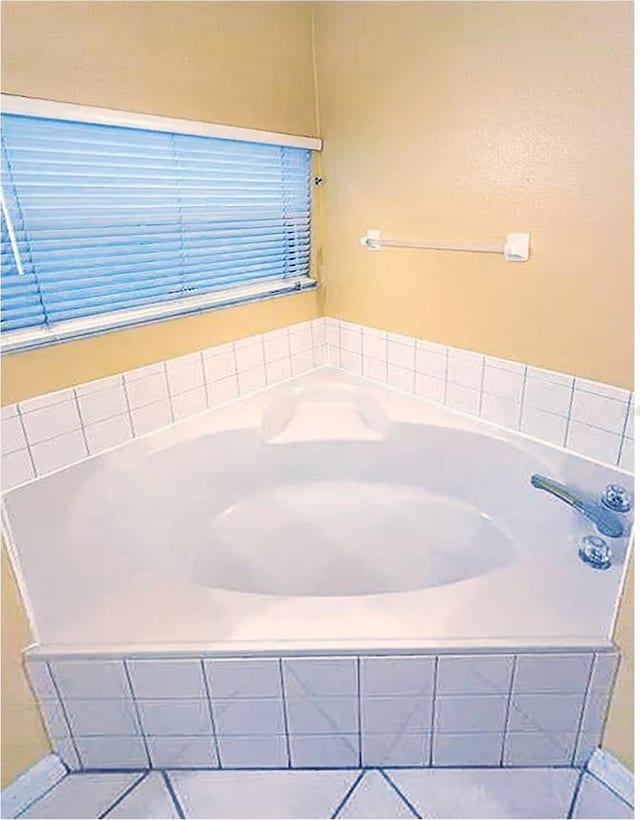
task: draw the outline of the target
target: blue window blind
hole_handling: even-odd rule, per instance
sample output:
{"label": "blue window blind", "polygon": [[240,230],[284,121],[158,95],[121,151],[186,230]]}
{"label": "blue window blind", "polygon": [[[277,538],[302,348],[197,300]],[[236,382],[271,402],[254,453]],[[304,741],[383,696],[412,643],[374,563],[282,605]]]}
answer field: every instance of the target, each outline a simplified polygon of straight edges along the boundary
{"label": "blue window blind", "polygon": [[[65,328],[75,328],[79,336],[93,323],[79,320],[107,315],[122,318],[122,324],[134,323],[141,307],[164,305],[163,315],[200,310],[229,296],[229,303],[249,293],[274,293],[313,285],[310,275],[310,153],[307,149],[19,115],[2,114],[2,189],[8,220],[12,226],[23,272],[19,274],[3,212],[2,219],[2,329],[11,336],[38,337],[25,331],[43,330],[42,336],[64,337]],[[217,295],[207,305],[207,294]]]}

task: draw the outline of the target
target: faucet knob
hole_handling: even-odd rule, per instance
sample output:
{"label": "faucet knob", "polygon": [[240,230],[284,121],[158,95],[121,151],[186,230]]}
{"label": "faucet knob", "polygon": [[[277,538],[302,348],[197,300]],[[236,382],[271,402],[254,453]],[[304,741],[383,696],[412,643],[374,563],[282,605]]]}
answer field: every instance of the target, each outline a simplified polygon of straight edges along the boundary
{"label": "faucet knob", "polygon": [[595,569],[605,570],[610,568],[612,563],[612,554],[611,549],[607,542],[601,537],[593,535],[588,535],[581,538],[578,554],[582,561],[588,564]]}
{"label": "faucet knob", "polygon": [[630,493],[622,486],[614,484],[610,484],[605,487],[601,498],[602,504],[609,510],[620,513],[626,513],[630,511],[632,506],[632,498]]}

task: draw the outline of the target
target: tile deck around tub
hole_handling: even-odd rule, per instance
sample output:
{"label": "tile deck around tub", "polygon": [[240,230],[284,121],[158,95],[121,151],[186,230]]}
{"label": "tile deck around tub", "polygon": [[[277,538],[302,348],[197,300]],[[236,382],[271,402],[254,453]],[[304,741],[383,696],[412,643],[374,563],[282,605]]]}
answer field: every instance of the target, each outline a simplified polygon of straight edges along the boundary
{"label": "tile deck around tub", "polygon": [[633,807],[588,773],[574,768],[548,769],[450,769],[446,770],[390,769],[299,771],[172,771],[69,774],[52,789],[17,816],[28,818],[409,818],[633,818]]}

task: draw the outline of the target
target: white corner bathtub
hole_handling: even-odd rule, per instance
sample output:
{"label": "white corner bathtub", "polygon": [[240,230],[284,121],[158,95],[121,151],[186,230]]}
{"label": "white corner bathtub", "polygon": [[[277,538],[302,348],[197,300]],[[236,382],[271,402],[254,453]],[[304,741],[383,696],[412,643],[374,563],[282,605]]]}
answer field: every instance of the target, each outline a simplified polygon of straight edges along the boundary
{"label": "white corner bathtub", "polygon": [[216,651],[339,651],[524,646],[608,646],[628,552],[628,538],[615,539],[613,567],[597,571],[578,559],[578,541],[594,527],[565,504],[531,486],[530,475],[540,472],[596,497],[607,483],[632,484],[628,475],[393,390],[326,368],[193,418],[9,492],[4,497],[4,513],[14,563],[39,645],[53,649],[165,648]]}

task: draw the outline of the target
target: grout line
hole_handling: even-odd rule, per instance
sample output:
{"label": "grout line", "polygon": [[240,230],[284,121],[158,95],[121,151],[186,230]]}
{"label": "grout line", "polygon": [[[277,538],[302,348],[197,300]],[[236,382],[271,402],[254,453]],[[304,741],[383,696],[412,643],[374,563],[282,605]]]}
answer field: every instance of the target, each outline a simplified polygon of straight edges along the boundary
{"label": "grout line", "polygon": [[127,383],[123,373],[121,376],[122,384],[124,392],[125,402],[127,409],[127,414],[129,418],[129,423],[132,439],[136,439],[136,434],[133,422],[133,409],[131,406],[130,398],[128,394]]}
{"label": "grout line", "polygon": [[584,777],[587,772],[586,768],[583,767],[580,772],[576,780],[576,782],[570,802],[567,814],[567,818],[572,818],[573,814]]}
{"label": "grout line", "polygon": [[231,375],[235,377],[237,394],[236,398],[240,398],[241,394],[239,372],[237,358],[236,343],[235,341],[231,343],[231,353],[233,361],[233,366],[234,370]]}
{"label": "grout line", "polygon": [[352,784],[347,790],[336,808],[331,815],[332,820],[337,817],[349,800],[364,777],[367,770],[363,769],[359,773]]}
{"label": "grout line", "polygon": [[420,818],[420,814],[410,801],[383,768],[378,770],[382,776],[415,816],[415,817]]}
{"label": "grout line", "polygon": [[575,767],[575,760],[577,753],[585,715],[588,700],[589,696],[595,668],[596,655],[595,650],[592,655],[588,678],[585,688],[576,734],[573,752],[571,758],[571,764]]}
{"label": "grout line", "polygon": [[199,352],[200,366],[202,372],[203,384],[205,396],[205,405],[207,409],[210,407],[209,386],[207,382],[204,361],[203,351],[202,350]]}
{"label": "grout line", "polygon": [[505,712],[505,719],[502,736],[502,743],[499,764],[500,767],[504,767],[504,759],[506,744],[506,740],[512,702],[515,677],[517,660],[517,654],[514,653],[512,657],[512,666],[508,693],[507,700],[507,704]]}
{"label": "grout line", "polygon": [[58,699],[59,704],[68,730],[70,740],[76,755],[80,769],[80,771],[84,770],[84,763],[80,755],[72,729],[64,701],[60,693],[59,688],[49,661],[45,661],[46,666]]}
{"label": "grout line", "polygon": [[87,456],[91,455],[86,434],[85,423],[81,411],[79,401],[77,394],[75,386],[72,391],[74,402],[78,415],[80,422],[80,428]]}
{"label": "grout line", "polygon": [[569,405],[566,412],[567,417],[567,421],[563,441],[563,448],[567,449],[567,445],[572,418],[572,414],[573,404],[576,387],[576,380],[577,379],[573,378],[571,384],[571,390],[569,402]]}
{"label": "grout line", "polygon": [[146,736],[143,727],[142,722],[129,671],[126,658],[122,658],[122,662],[125,675],[130,692],[131,697],[134,710],[145,752],[149,769],[153,768],[152,764]]}
{"label": "grout line", "polygon": [[34,477],[38,477],[38,473],[36,467],[35,462],[31,448],[31,443],[28,436],[22,412],[19,403],[16,403],[16,412],[18,417],[25,442],[27,452],[33,472]]}
{"label": "grout line", "polygon": [[414,339],[413,344],[413,357],[412,378],[412,382],[411,393],[415,395],[416,393],[417,371],[417,339]]}
{"label": "grout line", "polygon": [[166,360],[162,362],[162,368],[164,375],[164,379],[167,392],[167,397],[170,413],[171,423],[174,423],[176,420],[173,405],[173,398],[170,386],[168,372],[167,362]]}
{"label": "grout line", "polygon": [[362,709],[363,705],[361,689],[361,659],[359,655],[356,658],[356,673],[357,695],[357,725],[358,747],[358,763],[360,768],[362,768]]}
{"label": "grout line", "polygon": [[528,380],[528,373],[529,369],[528,365],[525,365],[524,370],[522,386],[520,398],[520,404],[517,428],[516,428],[519,432],[522,428],[523,417],[525,404],[526,388]]}
{"label": "grout line", "polygon": [[434,664],[433,691],[430,726],[429,747],[429,758],[427,764],[429,767],[433,767],[434,738],[435,734],[435,721],[436,703],[438,679],[439,661],[439,656],[436,655]]}
{"label": "grout line", "polygon": [[126,381],[124,377],[124,372],[120,376],[120,381],[124,396],[126,408],[126,413],[132,439],[136,439],[136,436],[133,424],[132,411],[130,404],[127,388]]}
{"label": "grout line", "polygon": [[283,659],[278,657],[279,676],[281,692],[283,715],[284,725],[285,741],[287,754],[288,768],[292,769],[291,756],[289,726],[287,706],[287,700],[285,694],[284,678]]}
{"label": "grout line", "polygon": [[186,816],[183,808],[171,782],[168,774],[165,770],[161,770],[161,774],[168,792],[175,808],[179,818],[183,820]]}
{"label": "grout line", "polygon": [[262,354],[262,361],[263,379],[265,387],[269,386],[268,385],[267,373],[266,354],[264,340],[264,334],[260,334],[260,346]]}
{"label": "grout line", "polygon": [[388,334],[386,331],[384,334],[384,342],[385,350],[384,363],[385,367],[384,384],[388,383],[389,375],[389,341]]}
{"label": "grout line", "polygon": [[147,778],[150,772],[145,770],[136,780],[123,790],[123,792],[102,812],[98,816],[99,820],[103,819],[130,794]]}
{"label": "grout line", "polygon": [[448,393],[449,371],[449,350],[448,345],[445,349],[445,357],[444,380],[444,386],[442,404],[446,406],[447,404]]}
{"label": "grout line", "polygon": [[632,416],[633,412],[632,402],[633,394],[634,393],[630,392],[624,421],[620,438],[620,444],[615,464],[618,466],[620,462],[624,445],[625,437],[626,432],[629,420]]}
{"label": "grout line", "polygon": [[204,689],[206,696],[212,729],[214,744],[218,766],[220,768],[222,768],[222,761],[218,739],[218,734],[213,709],[213,704],[204,662],[204,658],[201,657],[199,660],[204,683]]}
{"label": "grout line", "polygon": [[484,394],[485,371],[486,369],[486,356],[482,355],[482,359],[481,372],[481,376],[479,390],[479,395],[478,412],[477,414],[478,418],[482,418],[482,414]]}

